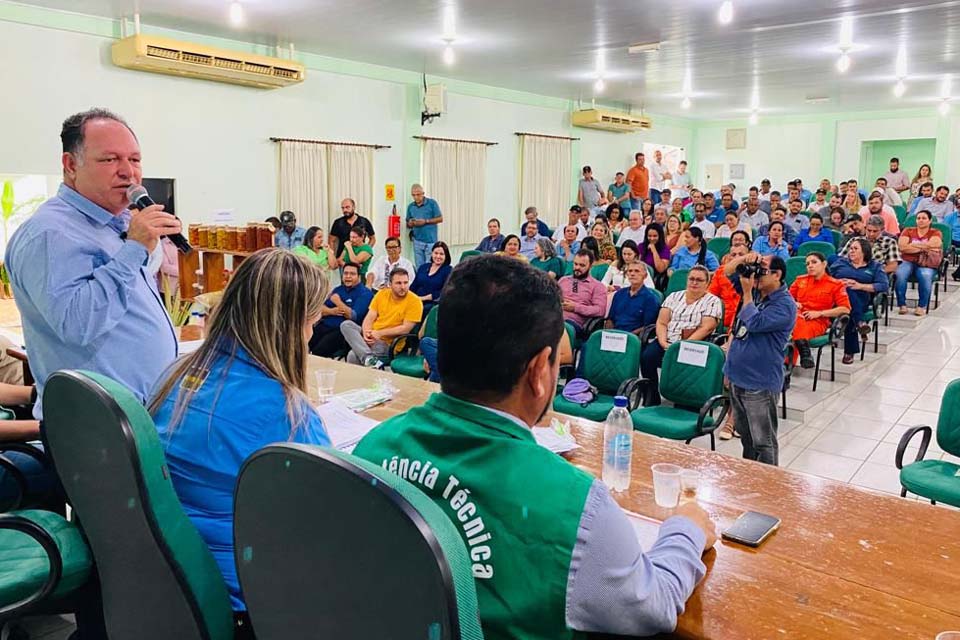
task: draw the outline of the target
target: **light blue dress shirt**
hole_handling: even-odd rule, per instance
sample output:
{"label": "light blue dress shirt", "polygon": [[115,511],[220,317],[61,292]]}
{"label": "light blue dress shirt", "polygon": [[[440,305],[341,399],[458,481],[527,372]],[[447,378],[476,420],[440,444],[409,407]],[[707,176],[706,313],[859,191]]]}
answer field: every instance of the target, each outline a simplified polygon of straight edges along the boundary
{"label": "light blue dress shirt", "polygon": [[161,373],[177,356],[177,338],[157,289],[155,280],[145,269],[149,254],[142,244],[120,238],[129,225],[130,213],[126,210],[115,216],[63,184],[55,196],[44,203],[15,233],[7,248],[5,260],[22,320],[24,337],[39,395],[34,411],[35,418],[42,418],[41,394],[47,377],[59,369],[84,369],[101,373],[128,387],[140,401],[145,401]]}
{"label": "light blue dress shirt", "polygon": [[[422,205],[418,206],[415,202],[410,202],[407,207],[406,214],[406,220],[415,219],[421,219],[425,220],[440,217],[442,214],[438,203],[432,198],[425,197]],[[413,235],[413,239],[420,242],[433,243],[437,242],[437,224],[426,224],[426,225],[412,228]]]}
{"label": "light blue dress shirt", "polygon": [[520,238],[520,254],[525,256],[531,261],[535,256],[534,250],[537,245],[539,240],[543,237],[538,234],[532,238],[525,235]]}
{"label": "light blue dress shirt", "polygon": [[293,249],[304,244],[306,230],[302,227],[296,226],[292,234],[288,234],[285,230],[281,228],[275,232],[275,243],[277,247],[288,249]]}
{"label": "light blue dress shirt", "polygon": [[772,255],[780,257],[785,261],[789,260],[790,255],[787,243],[783,239],[776,247],[770,244],[768,236],[759,236],[753,243],[752,250],[764,256]]}

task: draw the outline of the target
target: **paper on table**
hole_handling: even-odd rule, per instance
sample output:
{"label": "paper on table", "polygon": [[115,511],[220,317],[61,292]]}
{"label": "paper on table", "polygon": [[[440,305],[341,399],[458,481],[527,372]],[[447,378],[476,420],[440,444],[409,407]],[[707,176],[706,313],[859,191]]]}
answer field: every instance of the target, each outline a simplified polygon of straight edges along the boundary
{"label": "paper on table", "polygon": [[568,452],[580,447],[568,428],[559,428],[552,425],[549,427],[534,427],[532,430],[537,443],[555,453],[560,454]]}
{"label": "paper on table", "polygon": [[353,447],[371,430],[380,423],[375,420],[356,413],[340,400],[335,398],[318,407],[317,411],[321,418],[324,426],[333,446],[339,450],[352,451]]}
{"label": "paper on table", "polygon": [[636,534],[639,543],[644,552],[648,552],[653,546],[659,536],[660,522],[630,511],[624,510]]}

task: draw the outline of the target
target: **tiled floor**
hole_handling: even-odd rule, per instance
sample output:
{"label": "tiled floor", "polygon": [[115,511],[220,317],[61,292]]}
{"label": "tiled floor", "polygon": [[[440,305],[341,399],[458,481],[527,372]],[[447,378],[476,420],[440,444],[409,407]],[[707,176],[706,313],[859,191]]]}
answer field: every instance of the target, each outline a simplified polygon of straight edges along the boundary
{"label": "tiled floor", "polygon": [[[910,427],[918,425],[936,426],[942,394],[947,383],[960,377],[960,286],[951,283],[950,293],[941,293],[941,305],[914,328],[881,328],[881,337],[890,337],[886,353],[873,355],[871,350],[861,370],[850,383],[819,386],[817,395],[810,392],[811,377],[796,378],[791,394],[796,394],[801,405],[812,404],[804,413],[804,422],[780,421],[780,465],[786,468],[849,483],[867,489],[898,496],[900,488],[895,461],[897,445],[903,432]],[[741,456],[739,440],[718,443],[718,451],[729,455]],[[952,458],[937,447],[935,437],[927,451],[927,458]],[[914,459],[921,439],[917,436],[904,459]],[[698,442],[697,446],[710,446],[705,442]],[[839,364],[838,371],[848,370]]]}

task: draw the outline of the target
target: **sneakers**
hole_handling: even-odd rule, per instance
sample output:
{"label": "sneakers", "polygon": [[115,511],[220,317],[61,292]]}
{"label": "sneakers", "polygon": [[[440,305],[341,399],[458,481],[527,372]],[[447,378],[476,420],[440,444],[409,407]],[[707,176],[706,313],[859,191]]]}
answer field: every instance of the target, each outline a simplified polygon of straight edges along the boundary
{"label": "sneakers", "polygon": [[365,358],[363,362],[363,366],[369,368],[380,370],[383,370],[385,367],[384,363],[378,358],[374,355],[370,355]]}

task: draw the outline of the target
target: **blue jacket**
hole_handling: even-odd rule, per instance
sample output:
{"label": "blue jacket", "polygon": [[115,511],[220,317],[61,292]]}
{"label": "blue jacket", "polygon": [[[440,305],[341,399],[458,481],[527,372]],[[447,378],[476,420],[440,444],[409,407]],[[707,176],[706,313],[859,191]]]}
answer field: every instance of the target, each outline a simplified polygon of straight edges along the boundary
{"label": "blue jacket", "polygon": [[[342,284],[333,289],[329,296],[336,294],[354,312],[349,319],[358,324],[362,324],[374,295],[372,291],[363,284],[358,284],[351,288]],[[338,328],[346,318],[339,316],[326,316],[320,323],[331,328]],[[328,308],[335,308],[328,298],[324,305]]]}
{"label": "blue jacket", "polygon": [[497,236],[486,236],[478,245],[475,250],[487,253],[494,253],[500,250],[505,237],[501,234]]}
{"label": "blue jacket", "polygon": [[303,423],[293,429],[287,413],[286,398],[279,382],[265,373],[243,348],[238,347],[232,361],[226,346],[210,366],[209,373],[196,392],[175,428],[170,428],[180,387],[176,386],[163,402],[154,418],[165,452],[172,483],[186,514],[209,547],[224,577],[234,611],[246,610],[236,572],[233,548],[233,494],[241,464],[253,453],[272,442],[289,442],[327,446],[330,442],[319,416],[305,400]]}
{"label": "blue jacket", "polygon": [[797,304],[784,286],[759,301],[743,305],[733,328],[733,337],[724,367],[724,373],[735,386],[749,390],[763,390],[779,393],[782,389],[784,377],[784,350],[795,325],[797,313]]}
{"label": "blue jacket", "polygon": [[[670,268],[674,270],[688,269],[696,264],[699,256],[699,252],[695,253],[691,252],[686,246],[682,246],[674,255],[671,260]],[[704,265],[712,274],[719,266],[719,261],[715,253],[708,249],[705,254]]]}

